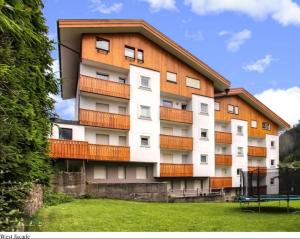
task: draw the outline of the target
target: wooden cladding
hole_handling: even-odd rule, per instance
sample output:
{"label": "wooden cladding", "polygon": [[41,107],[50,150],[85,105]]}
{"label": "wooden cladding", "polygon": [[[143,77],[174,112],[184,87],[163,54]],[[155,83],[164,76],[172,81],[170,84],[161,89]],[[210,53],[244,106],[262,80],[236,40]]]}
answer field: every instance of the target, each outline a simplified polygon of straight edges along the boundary
{"label": "wooden cladding", "polygon": [[130,126],[130,120],[128,115],[124,115],[105,112],[94,111],[92,110],[80,109],[80,124],[85,125],[98,127],[118,129],[129,130]]}
{"label": "wooden cladding", "polygon": [[126,84],[95,78],[83,75],[81,75],[80,78],[80,91],[89,92],[87,93],[92,93],[109,96],[127,99],[131,98],[130,97],[130,88],[128,84]]}
{"label": "wooden cladding", "polygon": [[160,146],[162,149],[166,149],[183,150],[193,150],[193,138],[189,137],[185,137],[166,135],[160,135]]}
{"label": "wooden cladding", "polygon": [[248,146],[248,156],[257,157],[266,157],[266,148],[264,147]]}
{"label": "wooden cladding", "polygon": [[191,164],[177,164],[161,163],[160,166],[160,176],[163,177],[192,177],[193,175],[193,165]]}
{"label": "wooden cladding", "polygon": [[232,134],[228,132],[220,132],[216,131],[215,134],[215,140],[216,144],[232,144]]}
{"label": "wooden cladding", "polygon": [[216,189],[227,188],[231,188],[232,186],[232,177],[211,177],[210,180],[210,185],[211,189]]}
{"label": "wooden cladding", "polygon": [[254,174],[258,174],[258,171],[260,175],[265,175],[267,173],[267,169],[266,167],[258,166],[260,167],[256,166],[248,166],[248,172],[250,172]]}
{"label": "wooden cladding", "polygon": [[49,149],[50,153],[50,157],[55,158],[79,159],[83,160],[87,160],[120,161],[130,161],[130,147],[120,146],[102,145],[94,144],[90,144],[85,141],[64,140],[58,139],[49,139],[50,143]]}
{"label": "wooden cladding", "polygon": [[160,109],[160,119],[163,120],[171,121],[175,122],[191,124],[193,123],[193,115],[192,111],[176,109],[174,108],[170,108],[161,106]]}
{"label": "wooden cladding", "polygon": [[215,165],[222,166],[231,166],[232,164],[232,155],[218,154],[216,154],[215,157]]}

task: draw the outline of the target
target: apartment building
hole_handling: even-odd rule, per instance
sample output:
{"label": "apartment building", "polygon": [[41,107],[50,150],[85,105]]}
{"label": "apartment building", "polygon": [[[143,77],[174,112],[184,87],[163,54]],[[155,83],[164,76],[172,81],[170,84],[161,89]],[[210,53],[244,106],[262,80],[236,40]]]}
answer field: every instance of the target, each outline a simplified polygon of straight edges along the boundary
{"label": "apartment building", "polygon": [[[287,123],[260,102],[244,89],[230,89],[230,82],[190,53],[143,20],[59,20],[58,25],[61,89],[63,99],[75,99],[75,117],[73,121],[58,119],[54,120],[52,134],[50,138],[50,155],[63,171],[84,171],[87,183],[130,183],[163,181],[168,182],[169,191],[189,190],[204,193],[216,191],[234,192],[240,185],[240,172],[259,168],[264,172],[269,168],[277,167],[279,162],[278,132],[289,127]],[[278,185],[268,179],[267,174],[263,184],[269,184],[267,190],[278,190]]]}

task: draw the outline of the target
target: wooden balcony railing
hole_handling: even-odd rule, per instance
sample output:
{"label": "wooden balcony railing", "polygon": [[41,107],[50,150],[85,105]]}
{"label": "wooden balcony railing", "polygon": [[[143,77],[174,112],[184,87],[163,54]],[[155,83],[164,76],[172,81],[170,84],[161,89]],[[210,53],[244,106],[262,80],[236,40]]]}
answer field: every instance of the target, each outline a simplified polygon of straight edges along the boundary
{"label": "wooden balcony railing", "polygon": [[161,106],[160,109],[160,119],[163,120],[171,121],[175,122],[191,124],[193,123],[193,115],[192,111],[176,109],[172,108],[165,107]]}
{"label": "wooden balcony railing", "polygon": [[182,150],[193,150],[193,138],[189,137],[174,136],[168,135],[160,135],[160,147],[163,149]]}
{"label": "wooden balcony railing", "polygon": [[165,163],[161,163],[160,166],[160,176],[163,177],[192,177],[193,175],[193,165],[191,164],[175,164]]}
{"label": "wooden balcony railing", "polygon": [[116,161],[130,161],[130,148],[125,146],[116,146],[106,145],[90,144],[85,141],[64,140],[58,139],[49,139],[50,143],[49,148],[50,153],[50,157],[55,158],[79,159],[83,160]]}
{"label": "wooden balcony railing", "polygon": [[218,154],[216,154],[215,157],[215,165],[222,166],[231,166],[232,164],[232,155]]}
{"label": "wooden balcony railing", "polygon": [[264,147],[248,146],[248,156],[259,157],[266,157],[266,148]]}
{"label": "wooden balcony railing", "polygon": [[80,78],[80,91],[89,92],[87,93],[92,93],[109,96],[127,99],[131,98],[130,97],[130,88],[128,84],[126,84],[115,82],[108,80],[104,80],[96,78],[83,75],[81,75]]}
{"label": "wooden balcony railing", "polygon": [[260,175],[265,175],[267,172],[267,168],[262,166],[248,166],[248,172],[252,172],[254,174],[258,174],[258,171]]}
{"label": "wooden balcony railing", "polygon": [[214,189],[228,188],[232,187],[232,177],[211,177],[210,180],[210,186],[213,190]]}
{"label": "wooden balcony railing", "polygon": [[129,130],[130,126],[130,119],[128,115],[124,115],[112,113],[103,112],[95,111],[92,110],[80,109],[80,124],[84,125],[100,127],[105,128],[121,129],[125,130]]}
{"label": "wooden balcony railing", "polygon": [[218,144],[232,144],[232,134],[228,132],[222,132],[216,131],[215,134],[215,142]]}

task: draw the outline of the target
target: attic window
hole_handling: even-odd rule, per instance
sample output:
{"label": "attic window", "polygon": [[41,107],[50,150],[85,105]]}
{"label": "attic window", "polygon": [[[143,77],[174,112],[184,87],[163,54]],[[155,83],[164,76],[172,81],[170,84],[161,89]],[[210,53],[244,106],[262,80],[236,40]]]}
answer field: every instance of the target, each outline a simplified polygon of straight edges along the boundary
{"label": "attic window", "polygon": [[270,123],[268,122],[262,122],[262,128],[266,130],[270,130]]}
{"label": "attic window", "polygon": [[129,46],[125,46],[125,51],[124,53],[126,58],[133,59],[134,61],[135,57],[135,48]]}
{"label": "attic window", "polygon": [[110,41],[102,38],[96,38],[96,48],[98,52],[101,52],[108,53],[110,48]]}
{"label": "attic window", "polygon": [[144,51],[140,49],[138,49],[137,56],[138,61],[139,63],[143,63],[144,61]]}

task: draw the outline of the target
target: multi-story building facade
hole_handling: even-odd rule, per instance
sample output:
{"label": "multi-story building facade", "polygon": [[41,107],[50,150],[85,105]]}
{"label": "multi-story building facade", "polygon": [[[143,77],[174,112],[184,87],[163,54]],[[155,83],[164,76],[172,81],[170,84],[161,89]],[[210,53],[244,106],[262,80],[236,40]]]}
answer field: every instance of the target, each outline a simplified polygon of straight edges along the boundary
{"label": "multi-story building facade", "polygon": [[[63,171],[84,170],[86,177],[86,181],[94,183],[120,183],[166,181],[170,190],[185,189],[196,190],[202,193],[225,189],[230,191],[240,186],[240,172],[260,167],[262,171],[277,166],[279,162],[278,132],[289,127],[287,123],[243,89],[230,89],[230,82],[194,56],[157,30],[142,20],[58,20],[58,26],[60,66],[62,97],[66,99],[75,98],[75,121],[58,120],[54,121],[50,144],[51,155]],[[267,190],[272,190],[273,182]]]}

